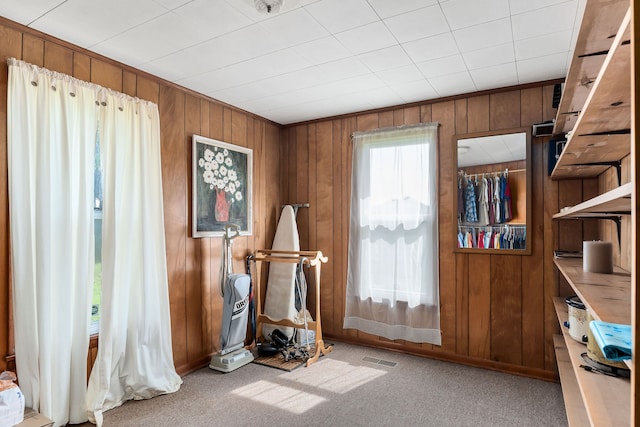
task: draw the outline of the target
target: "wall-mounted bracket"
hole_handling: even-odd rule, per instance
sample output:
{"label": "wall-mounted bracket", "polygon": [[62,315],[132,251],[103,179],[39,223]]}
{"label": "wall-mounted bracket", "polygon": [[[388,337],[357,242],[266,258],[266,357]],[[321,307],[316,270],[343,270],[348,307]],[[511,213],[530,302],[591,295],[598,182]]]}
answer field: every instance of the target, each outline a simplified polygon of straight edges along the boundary
{"label": "wall-mounted bracket", "polygon": [[618,213],[614,212],[614,213],[598,215],[596,216],[591,215],[579,216],[572,216],[571,219],[596,219],[611,220],[616,224],[617,234],[619,249],[621,248],[621,217],[626,213]]}
{"label": "wall-mounted bracket", "polygon": [[618,181],[618,186],[622,185],[621,184],[621,172],[622,162],[620,161],[613,161],[609,162],[604,162],[582,163],[576,163],[568,165],[569,166],[610,166],[616,168],[617,175]]}
{"label": "wall-mounted bracket", "polygon": [[[307,203],[297,203],[295,204],[288,204],[293,207],[294,213],[295,214],[297,214],[298,209],[301,208],[309,208],[311,204]],[[281,205],[281,208],[283,208],[288,205]]]}

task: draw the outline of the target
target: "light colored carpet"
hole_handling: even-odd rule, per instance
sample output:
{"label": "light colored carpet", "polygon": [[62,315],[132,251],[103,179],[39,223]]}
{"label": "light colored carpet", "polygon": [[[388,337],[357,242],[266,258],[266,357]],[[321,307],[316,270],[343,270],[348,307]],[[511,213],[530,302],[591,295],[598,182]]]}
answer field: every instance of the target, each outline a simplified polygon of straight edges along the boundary
{"label": "light colored carpet", "polygon": [[[184,377],[184,383],[178,392],[145,401],[132,401],[105,413],[105,427],[162,426],[172,427],[227,426],[427,426],[492,426],[566,426],[567,422],[560,385],[553,383],[407,355],[337,342],[332,352],[310,367],[301,367],[290,372],[252,363],[230,373],[224,374],[205,368]],[[396,363],[395,367],[386,366],[386,362]]]}

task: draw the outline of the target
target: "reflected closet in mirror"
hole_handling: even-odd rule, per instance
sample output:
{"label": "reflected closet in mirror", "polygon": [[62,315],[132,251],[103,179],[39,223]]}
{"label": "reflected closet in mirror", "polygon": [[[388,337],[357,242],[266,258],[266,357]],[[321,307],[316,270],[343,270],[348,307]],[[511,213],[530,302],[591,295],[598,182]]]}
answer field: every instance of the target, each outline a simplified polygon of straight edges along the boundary
{"label": "reflected closet in mirror", "polygon": [[507,130],[455,135],[453,143],[454,151],[453,157],[457,172],[454,188],[454,215],[456,250],[460,252],[507,253],[530,254],[532,249],[528,238],[531,207],[531,132],[527,127]]}

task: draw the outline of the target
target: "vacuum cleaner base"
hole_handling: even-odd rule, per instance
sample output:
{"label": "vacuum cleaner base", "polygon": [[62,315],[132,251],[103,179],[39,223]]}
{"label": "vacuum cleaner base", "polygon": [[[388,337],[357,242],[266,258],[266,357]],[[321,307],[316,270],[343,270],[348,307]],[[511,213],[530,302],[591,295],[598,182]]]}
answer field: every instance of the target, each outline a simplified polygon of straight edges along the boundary
{"label": "vacuum cleaner base", "polygon": [[235,351],[223,355],[217,354],[212,357],[209,366],[211,369],[226,373],[230,372],[243,366],[253,361],[255,356],[247,349],[242,348]]}

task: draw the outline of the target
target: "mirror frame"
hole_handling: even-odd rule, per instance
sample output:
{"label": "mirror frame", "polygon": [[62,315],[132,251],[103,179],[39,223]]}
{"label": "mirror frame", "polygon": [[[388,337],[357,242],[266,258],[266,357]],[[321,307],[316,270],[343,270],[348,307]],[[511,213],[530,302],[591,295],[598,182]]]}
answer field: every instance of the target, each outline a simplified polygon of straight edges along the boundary
{"label": "mirror frame", "polygon": [[[455,173],[452,185],[453,205],[453,226],[454,252],[480,254],[525,255],[531,255],[532,251],[532,236],[531,232],[532,228],[531,224],[532,218],[532,169],[531,146],[532,141],[531,130],[529,127],[522,127],[507,129],[454,135],[452,144],[453,156],[453,164]],[[503,135],[513,133],[524,133],[526,137],[526,154],[525,165],[526,171],[526,221],[525,225],[526,235],[526,245],[524,249],[495,249],[473,248],[459,248],[457,243],[458,229],[457,213],[458,209],[458,178],[458,141],[464,139]]]}

